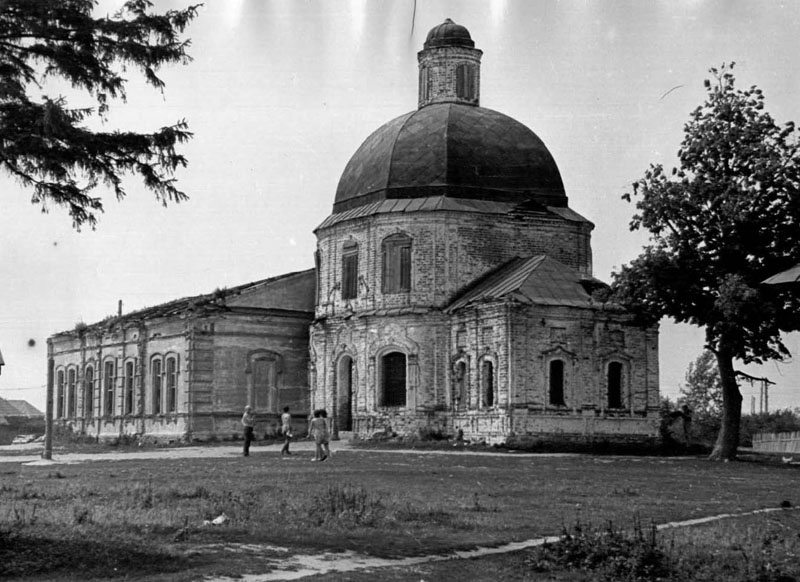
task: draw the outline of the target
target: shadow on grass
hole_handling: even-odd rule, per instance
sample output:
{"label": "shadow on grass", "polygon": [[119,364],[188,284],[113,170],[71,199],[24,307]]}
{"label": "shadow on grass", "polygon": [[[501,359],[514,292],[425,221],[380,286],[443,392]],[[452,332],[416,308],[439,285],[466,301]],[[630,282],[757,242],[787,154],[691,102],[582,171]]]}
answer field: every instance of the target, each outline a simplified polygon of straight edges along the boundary
{"label": "shadow on grass", "polygon": [[82,579],[99,578],[132,577],[177,572],[189,568],[189,563],[185,557],[165,552],[131,540],[109,539],[103,542],[89,541],[72,538],[56,538],[44,536],[26,536],[0,532],[0,578],[34,577],[47,576],[49,580],[61,575],[73,575],[80,571]]}

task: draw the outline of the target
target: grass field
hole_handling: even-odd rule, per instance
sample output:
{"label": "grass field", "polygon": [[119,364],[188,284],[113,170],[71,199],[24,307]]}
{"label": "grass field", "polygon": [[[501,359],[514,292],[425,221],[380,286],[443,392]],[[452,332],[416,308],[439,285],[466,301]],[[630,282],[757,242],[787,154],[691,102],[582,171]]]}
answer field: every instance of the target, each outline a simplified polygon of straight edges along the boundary
{"label": "grass field", "polygon": [[[561,534],[579,524],[594,536],[586,544],[600,547],[608,532],[697,517],[800,504],[800,467],[759,462],[713,463],[701,459],[668,457],[551,456],[406,453],[355,450],[339,452],[330,463],[310,463],[306,454],[282,460],[276,452],[258,452],[250,457],[139,460],[134,453],[124,460],[41,466],[10,462],[0,464],[0,578],[33,580],[124,579],[179,581],[266,572],[269,559],[294,553],[346,551],[385,557],[424,555]],[[800,551],[798,511],[722,522],[704,527],[657,534],[660,551],[674,564],[693,555],[698,564],[708,564],[707,556],[735,556],[741,563],[741,576],[696,578],[787,582],[800,574],[780,565]],[[528,551],[499,557],[443,562],[406,571],[321,576],[313,580],[593,580],[606,575]],[[231,551],[237,544],[262,545],[257,551]],[[225,514],[222,525],[205,524]]]}

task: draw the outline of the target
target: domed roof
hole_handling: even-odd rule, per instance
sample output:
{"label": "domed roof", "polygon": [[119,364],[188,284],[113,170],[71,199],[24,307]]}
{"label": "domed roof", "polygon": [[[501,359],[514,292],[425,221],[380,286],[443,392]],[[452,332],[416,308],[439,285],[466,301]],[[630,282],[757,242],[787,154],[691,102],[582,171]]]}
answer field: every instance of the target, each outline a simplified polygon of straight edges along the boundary
{"label": "domed roof", "polygon": [[444,46],[461,46],[474,47],[474,43],[468,30],[463,26],[456,24],[448,17],[443,23],[431,29],[428,34],[424,44],[424,48]]}
{"label": "domed roof", "polygon": [[426,106],[388,122],[368,137],[351,158],[339,182],[333,209],[335,213],[386,199],[405,199],[438,196],[508,202],[532,201],[547,206],[566,207],[567,200],[560,174],[554,159],[541,139],[525,126],[512,118],[490,109],[454,103],[440,103]]}

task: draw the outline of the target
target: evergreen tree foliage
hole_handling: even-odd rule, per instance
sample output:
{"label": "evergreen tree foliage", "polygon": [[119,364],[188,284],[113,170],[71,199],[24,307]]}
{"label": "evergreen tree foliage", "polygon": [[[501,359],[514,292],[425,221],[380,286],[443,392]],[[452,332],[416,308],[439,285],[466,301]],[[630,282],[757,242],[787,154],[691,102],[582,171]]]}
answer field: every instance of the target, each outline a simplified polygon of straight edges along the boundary
{"label": "evergreen tree foliage", "polygon": [[[101,185],[111,189],[119,201],[126,195],[122,179],[127,174],[138,175],[161,203],[184,201],[186,195],[177,188],[173,172],[188,162],[175,148],[191,137],[184,119],[146,134],[127,131],[94,131],[88,127],[91,119],[106,121],[110,102],[126,98],[126,70],[137,69],[149,85],[160,91],[165,87],[157,72],[162,65],[189,62],[188,41],[180,36],[197,13],[197,6],[156,14],[148,0],[128,0],[114,16],[95,15],[96,0],[0,0],[0,167],[32,192],[32,201],[46,211],[53,205],[66,208],[76,228],[87,224],[93,228],[104,204],[94,191]],[[67,82],[75,92],[88,96],[96,106],[71,108],[65,97],[41,95],[48,82]]]}
{"label": "evergreen tree foliage", "polygon": [[734,459],[738,445],[742,398],[737,383],[734,362],[757,363],[789,356],[780,334],[800,329],[800,294],[788,287],[760,285],[763,280],[800,262],[800,156],[798,152],[798,134],[792,121],[780,127],[766,111],[763,92],[755,86],[742,90],[736,88],[732,64],[711,70],[713,79],[705,81],[706,101],[691,113],[678,154],[678,166],[669,171],[659,164],[650,167],[624,198],[637,204],[630,230],[647,229],[651,240],[640,255],[614,275],[615,298],[637,313],[643,323],[652,323],[665,316],[705,328],[705,347],[715,354],[722,386],[722,424],[711,458]]}

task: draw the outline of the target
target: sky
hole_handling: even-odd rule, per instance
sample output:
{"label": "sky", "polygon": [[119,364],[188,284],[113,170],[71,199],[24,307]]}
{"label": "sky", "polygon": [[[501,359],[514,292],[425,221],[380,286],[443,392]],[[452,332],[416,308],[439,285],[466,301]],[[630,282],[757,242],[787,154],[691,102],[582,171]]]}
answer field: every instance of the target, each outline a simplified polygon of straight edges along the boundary
{"label": "sky", "polygon": [[[44,410],[47,336],[115,314],[121,300],[124,313],[170,300],[313,267],[314,230],[331,212],[337,183],[349,158],[368,135],[387,121],[417,108],[417,55],[429,30],[448,18],[467,27],[482,54],[481,105],[513,117],[533,130],[546,144],[558,164],[571,207],[595,224],[592,240],[595,276],[609,282],[612,272],[636,257],[647,240],[646,233],[628,231],[633,208],[620,198],[653,162],[673,166],[689,113],[704,101],[703,82],[710,68],[734,61],[738,86],[758,85],[765,93],[767,109],[779,123],[800,120],[800,59],[795,31],[800,28],[800,1],[580,0],[207,0],[185,34],[192,39],[192,63],[160,70],[167,87],[161,95],[130,70],[127,101],[114,103],[104,129],[148,131],[186,119],[195,138],[182,149],[190,164],[176,175],[189,201],[163,208],[133,177],[125,182],[128,195],[120,204],[104,190],[105,209],[95,230],[75,231],[65,210],[53,206],[46,214],[30,203],[31,193],[0,174],[0,346],[5,362],[0,378],[0,398],[23,399]],[[703,350],[703,330],[665,320],[660,329],[661,394],[675,399],[690,364]],[[742,368],[753,376],[770,378],[769,409],[800,407],[800,333],[784,338],[794,360]],[[743,384],[744,412],[760,408],[759,385]],[[158,11],[186,6],[189,1],[157,0]],[[101,0],[98,12],[113,13],[122,0]],[[67,89],[56,87],[75,105],[90,105]]]}

